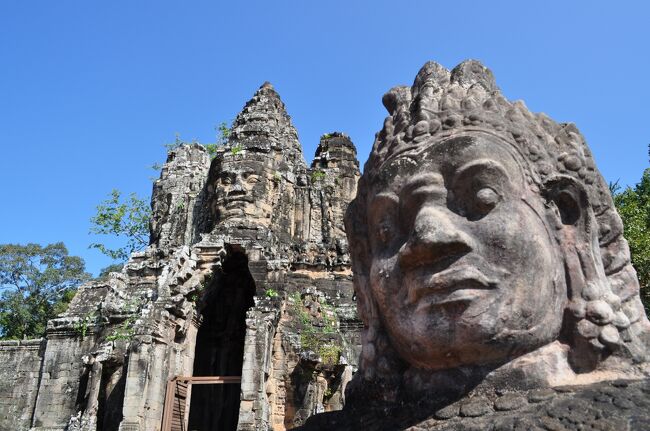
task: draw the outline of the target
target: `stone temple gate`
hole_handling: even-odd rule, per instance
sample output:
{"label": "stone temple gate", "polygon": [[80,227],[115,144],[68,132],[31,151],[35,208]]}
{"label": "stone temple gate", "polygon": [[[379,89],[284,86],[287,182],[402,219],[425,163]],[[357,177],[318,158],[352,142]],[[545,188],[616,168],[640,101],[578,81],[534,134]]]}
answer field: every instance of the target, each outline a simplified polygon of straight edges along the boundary
{"label": "stone temple gate", "polygon": [[356,315],[347,242],[343,228],[343,213],[355,194],[359,171],[355,147],[345,135],[337,133],[323,135],[310,168],[305,164],[297,134],[276,91],[266,82],[235,119],[228,145],[219,147],[213,159],[200,144],[181,145],[171,151],[153,190],[150,246],[144,252],[133,254],[121,273],[82,285],[66,313],[49,322],[45,340],[0,342],[0,429],[25,430],[97,430],[148,431],[161,429],[168,383],[173,379],[231,377],[230,383],[221,385],[187,384],[181,429],[214,430],[285,430],[302,424],[316,412],[340,409],[344,402],[344,388],[356,369],[359,353],[361,324]]}

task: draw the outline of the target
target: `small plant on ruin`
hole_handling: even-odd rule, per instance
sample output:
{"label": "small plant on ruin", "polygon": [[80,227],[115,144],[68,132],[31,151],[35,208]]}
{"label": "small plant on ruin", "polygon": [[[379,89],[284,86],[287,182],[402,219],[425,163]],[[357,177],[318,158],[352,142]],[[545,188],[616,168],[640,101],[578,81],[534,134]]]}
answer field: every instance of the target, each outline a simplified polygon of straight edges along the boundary
{"label": "small plant on ruin", "polygon": [[336,313],[332,307],[326,304],[321,304],[322,314],[321,312],[323,323],[323,331],[326,333],[332,333],[336,332],[336,321],[337,323]]}
{"label": "small plant on ruin", "polygon": [[298,320],[308,331],[311,327],[311,318],[308,312],[303,305],[301,294],[298,292],[294,292],[289,295],[290,300],[293,302],[293,309],[294,315],[298,317]]}
{"label": "small plant on ruin", "polygon": [[134,298],[124,304],[122,311],[130,314],[121,324],[112,329],[112,333],[106,337],[106,341],[116,341],[118,340],[131,341],[135,335],[135,325],[138,318],[139,312],[143,304],[144,300],[143,298]]}
{"label": "small plant on ruin", "polygon": [[271,288],[267,288],[265,292],[265,296],[269,298],[274,298],[279,296],[278,292],[275,289]]}
{"label": "small plant on ruin", "polygon": [[320,170],[316,170],[311,173],[311,177],[312,183],[318,182],[324,180],[326,176],[325,172],[324,172]]}
{"label": "small plant on ruin", "polygon": [[334,365],[338,364],[340,357],[341,351],[341,347],[333,343],[327,343],[320,346],[317,352],[321,358],[324,364],[329,365]]}
{"label": "small plant on ruin", "polygon": [[275,171],[273,176],[273,180],[275,183],[279,183],[280,182],[282,178],[281,174],[277,171]]}
{"label": "small plant on ruin", "polygon": [[231,148],[231,151],[232,155],[236,155],[242,152],[243,148],[241,145],[236,145]]}
{"label": "small plant on ruin", "polygon": [[81,336],[81,340],[85,338],[90,327],[90,326],[95,324],[97,320],[97,316],[93,311],[80,319],[73,324],[73,328],[75,332]]}
{"label": "small plant on ruin", "polygon": [[334,365],[338,363],[342,349],[338,344],[339,343],[326,334],[320,331],[317,327],[308,326],[303,328],[300,335],[300,340],[302,349],[312,351],[318,354],[325,365]]}
{"label": "small plant on ruin", "polygon": [[215,127],[215,128],[217,132],[217,145],[223,145],[227,144],[228,141],[231,133],[230,128],[229,129],[226,122],[221,122],[220,124]]}
{"label": "small plant on ruin", "polygon": [[187,143],[186,142],[182,140],[179,133],[175,133],[175,139],[173,143],[169,143],[163,144],[166,149],[168,153],[176,149],[182,145]]}
{"label": "small plant on ruin", "polygon": [[182,212],[185,208],[185,203],[182,201],[180,201],[177,205],[176,209],[177,209],[178,212]]}
{"label": "small plant on ruin", "polygon": [[210,159],[214,159],[214,157],[216,157],[217,152],[217,148],[218,148],[217,144],[205,144],[204,147],[207,151],[210,157]]}
{"label": "small plant on ruin", "polygon": [[321,318],[319,323],[314,323],[313,319],[303,303],[302,298],[299,292],[294,292],[288,296],[293,304],[293,314],[299,323],[300,333],[300,341],[302,349],[307,350],[311,350],[319,355],[324,364],[329,365],[337,364],[342,350],[340,343],[337,338],[337,317],[334,307],[327,304],[323,298],[318,298]]}
{"label": "small plant on ruin", "polygon": [[332,137],[332,134],[328,133],[324,133],[326,134],[321,135],[320,139],[323,140],[328,139]]}
{"label": "small plant on ruin", "polygon": [[137,315],[131,315],[120,325],[113,329],[112,333],[106,337],[106,341],[119,341],[117,340],[131,341],[135,333],[135,323],[137,319]]}
{"label": "small plant on ruin", "polygon": [[204,277],[203,282],[196,286],[196,288],[187,295],[187,299],[192,302],[196,303],[202,298],[204,293],[210,284],[212,279],[212,274],[209,274]]}

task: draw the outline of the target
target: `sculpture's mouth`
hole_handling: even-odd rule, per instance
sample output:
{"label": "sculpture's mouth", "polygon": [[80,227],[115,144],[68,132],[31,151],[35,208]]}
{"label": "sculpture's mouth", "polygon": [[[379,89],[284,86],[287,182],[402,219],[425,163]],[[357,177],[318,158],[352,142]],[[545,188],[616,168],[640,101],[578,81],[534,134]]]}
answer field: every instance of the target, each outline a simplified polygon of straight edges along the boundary
{"label": "sculpture's mouth", "polygon": [[254,199],[250,196],[241,194],[243,195],[239,195],[229,196],[223,199],[222,198],[221,204],[227,208],[228,207],[234,205],[236,205],[242,202],[249,203],[253,203]]}
{"label": "sculpture's mouth", "polygon": [[[459,262],[441,271],[437,271],[430,267],[422,267],[414,269],[405,274],[405,283],[408,290],[407,299],[410,304],[421,304],[422,306],[441,305],[452,303],[472,301],[485,295],[486,291],[496,289],[500,276],[504,274],[505,270],[493,269],[485,261],[479,262]],[[422,300],[426,297],[426,301]]]}

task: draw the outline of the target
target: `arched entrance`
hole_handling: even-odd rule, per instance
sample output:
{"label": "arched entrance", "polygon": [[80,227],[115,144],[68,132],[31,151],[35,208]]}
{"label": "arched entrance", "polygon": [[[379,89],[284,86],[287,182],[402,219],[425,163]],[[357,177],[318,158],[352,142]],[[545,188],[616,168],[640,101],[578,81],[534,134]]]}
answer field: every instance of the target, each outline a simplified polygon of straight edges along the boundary
{"label": "arched entrance", "polygon": [[[248,257],[241,251],[231,251],[223,263],[221,272],[215,274],[205,292],[200,308],[202,319],[197,335],[193,371],[193,376],[241,376],[242,370],[246,324],[245,320],[247,310],[254,305],[255,284],[248,267]],[[200,431],[233,431],[237,429],[240,401],[240,384],[193,385],[190,406],[188,429]]]}

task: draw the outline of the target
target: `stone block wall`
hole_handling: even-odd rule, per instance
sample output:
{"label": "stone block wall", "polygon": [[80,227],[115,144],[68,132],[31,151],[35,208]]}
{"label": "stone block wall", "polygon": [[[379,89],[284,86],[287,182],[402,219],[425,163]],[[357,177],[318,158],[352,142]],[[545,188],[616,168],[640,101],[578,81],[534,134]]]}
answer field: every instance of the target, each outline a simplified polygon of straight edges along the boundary
{"label": "stone block wall", "polygon": [[76,414],[79,407],[79,393],[84,391],[82,379],[85,370],[85,366],[82,356],[93,348],[95,338],[91,335],[85,337],[73,332],[63,332],[56,334],[48,334],[47,348],[44,353],[38,395],[36,399],[32,424],[36,429],[43,428],[63,429],[68,424],[70,417]]}
{"label": "stone block wall", "polygon": [[30,429],[34,405],[38,392],[40,374],[45,346],[45,340],[41,339],[33,340],[0,341],[0,430],[24,431]]}

